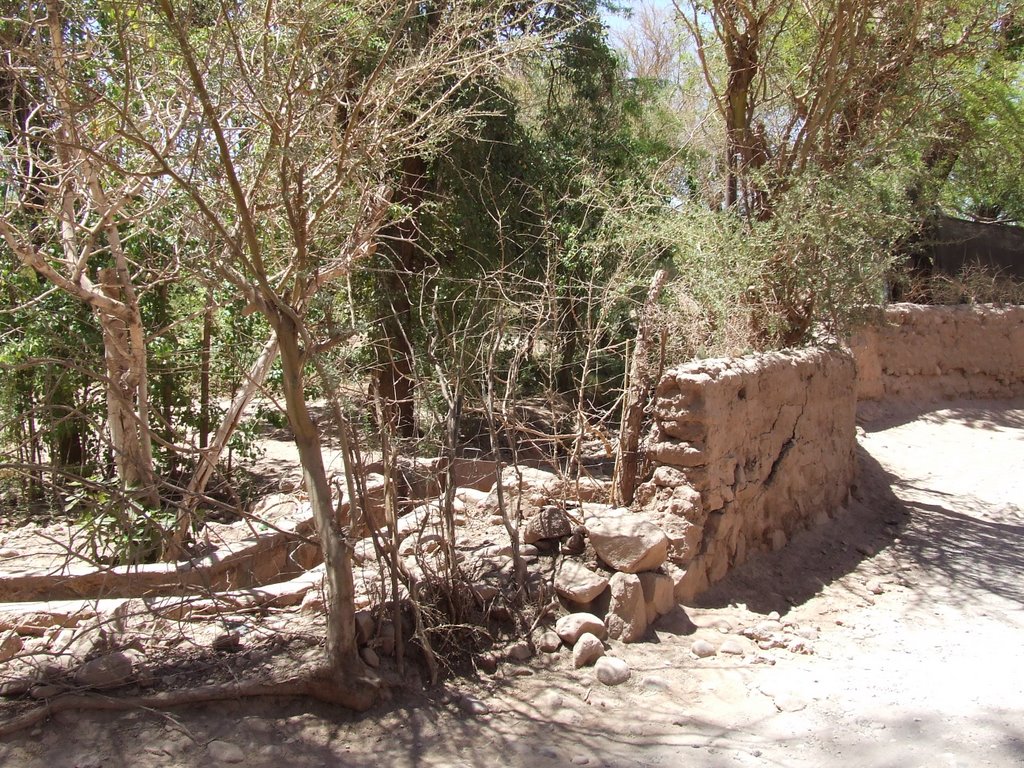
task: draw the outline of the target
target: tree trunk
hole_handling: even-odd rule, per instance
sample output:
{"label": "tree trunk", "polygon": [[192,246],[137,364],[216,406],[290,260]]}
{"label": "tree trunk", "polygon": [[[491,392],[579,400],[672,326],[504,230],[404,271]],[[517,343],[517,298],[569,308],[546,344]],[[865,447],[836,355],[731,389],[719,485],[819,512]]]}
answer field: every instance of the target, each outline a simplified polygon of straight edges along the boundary
{"label": "tree trunk", "polygon": [[653,383],[649,363],[655,338],[651,332],[653,310],[667,278],[666,270],[658,270],[654,276],[638,324],[635,345],[630,367],[613,482],[613,502],[624,507],[632,503],[636,487],[640,454],[639,449],[645,409]]}
{"label": "tree trunk", "polygon": [[359,674],[364,669],[358,653],[355,630],[355,615],[351,547],[347,540],[348,530],[336,516],[321,451],[319,430],[310,417],[304,394],[304,357],[297,338],[298,328],[290,317],[278,315],[273,319],[280,345],[283,378],[282,382],[289,424],[292,430],[323,553],[328,590],[326,651],[330,670],[345,680]]}
{"label": "tree trunk", "polygon": [[[124,486],[136,493],[140,501],[154,507],[160,505],[156,486],[148,421],[147,377],[145,363],[145,348],[138,345],[143,336],[142,321],[136,305],[128,321],[100,311],[96,314],[102,329],[107,378],[106,382],[108,423],[117,473]],[[102,269],[100,275],[103,294],[116,301],[122,301],[123,289],[116,269]]]}
{"label": "tree trunk", "polygon": [[[383,286],[386,296],[382,302],[384,314],[380,326],[381,332],[377,347],[377,363],[373,383],[385,406],[385,416],[391,419],[401,437],[412,438],[416,436],[414,354],[408,334],[412,331],[412,311],[409,298],[409,281],[419,270],[418,231],[410,214],[403,220],[388,227],[381,235],[382,242],[389,243],[391,265]],[[411,157],[403,161],[401,183],[395,195],[395,203],[413,212],[421,205],[425,195],[427,179],[427,163],[422,157]]]}

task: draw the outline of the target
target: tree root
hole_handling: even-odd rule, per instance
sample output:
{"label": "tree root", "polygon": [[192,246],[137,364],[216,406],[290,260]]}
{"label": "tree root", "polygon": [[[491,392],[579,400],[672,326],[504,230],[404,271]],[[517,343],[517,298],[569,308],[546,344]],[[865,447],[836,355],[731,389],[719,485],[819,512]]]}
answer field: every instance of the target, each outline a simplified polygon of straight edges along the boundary
{"label": "tree root", "polygon": [[276,696],[308,697],[326,703],[338,705],[359,712],[366,711],[380,700],[383,682],[377,676],[345,677],[324,667],[306,675],[280,680],[246,681],[234,683],[215,684],[161,693],[121,698],[95,693],[67,693],[53,697],[40,706],[8,721],[0,724],[0,737],[5,737],[30,727],[62,712],[71,711],[126,711],[138,709],[162,710],[234,699]]}

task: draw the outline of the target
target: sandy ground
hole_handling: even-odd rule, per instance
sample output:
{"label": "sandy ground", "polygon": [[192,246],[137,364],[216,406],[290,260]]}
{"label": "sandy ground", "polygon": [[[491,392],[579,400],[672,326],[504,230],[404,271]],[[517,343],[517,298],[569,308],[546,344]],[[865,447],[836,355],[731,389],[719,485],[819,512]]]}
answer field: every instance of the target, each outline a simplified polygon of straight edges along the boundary
{"label": "sandy ground", "polygon": [[[611,689],[595,681],[591,669],[573,670],[567,653],[542,657],[520,667],[505,665],[495,678],[449,680],[445,687],[402,697],[361,717],[303,700],[264,700],[214,705],[165,713],[70,713],[0,743],[0,765],[13,767],[214,766],[232,760],[244,766],[622,766],[1024,766],[1024,663],[1019,655],[1024,624],[1024,399],[1010,402],[949,403],[927,413],[876,409],[863,411],[859,475],[852,502],[830,522],[798,536],[781,552],[757,557],[703,597],[701,607],[680,609],[660,620],[645,643],[610,648],[633,668],[629,682]],[[777,628],[797,642],[764,650],[742,632],[770,620],[771,612],[779,613]],[[709,642],[721,652],[699,659],[690,651],[697,639]]]}

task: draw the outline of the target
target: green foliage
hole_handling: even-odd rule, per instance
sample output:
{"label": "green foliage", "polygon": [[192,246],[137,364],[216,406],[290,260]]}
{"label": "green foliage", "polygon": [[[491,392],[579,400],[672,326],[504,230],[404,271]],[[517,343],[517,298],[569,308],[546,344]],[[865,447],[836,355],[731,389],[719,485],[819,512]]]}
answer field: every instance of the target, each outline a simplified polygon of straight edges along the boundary
{"label": "green foliage", "polygon": [[119,566],[155,562],[160,552],[162,542],[173,528],[176,514],[173,510],[153,510],[142,507],[126,497],[115,485],[94,477],[71,482],[66,490],[64,512],[74,517],[76,527],[82,540],[77,547],[78,551],[96,564]]}

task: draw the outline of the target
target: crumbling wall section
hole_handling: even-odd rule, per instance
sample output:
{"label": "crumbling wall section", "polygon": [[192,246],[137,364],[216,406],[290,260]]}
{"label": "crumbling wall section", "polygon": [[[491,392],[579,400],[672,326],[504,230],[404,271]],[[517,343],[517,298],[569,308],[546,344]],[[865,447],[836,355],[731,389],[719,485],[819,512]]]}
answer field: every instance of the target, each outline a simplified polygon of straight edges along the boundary
{"label": "crumbling wall section", "polygon": [[676,567],[676,597],[685,603],[755,551],[781,548],[795,531],[827,516],[845,502],[855,473],[855,365],[852,357],[843,351],[815,348],[739,358],[698,361],[667,372],[658,384],[654,412],[654,426],[648,453],[655,465],[651,481],[641,487],[637,500],[644,514],[652,519],[670,536],[670,560]]}
{"label": "crumbling wall section", "polygon": [[960,398],[999,398],[1024,396],[1024,306],[997,307],[989,305],[935,306],[895,304],[887,307],[876,322],[855,334],[850,344],[858,367],[857,390],[859,400],[915,400],[923,402]]}

